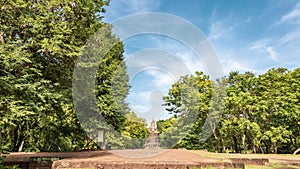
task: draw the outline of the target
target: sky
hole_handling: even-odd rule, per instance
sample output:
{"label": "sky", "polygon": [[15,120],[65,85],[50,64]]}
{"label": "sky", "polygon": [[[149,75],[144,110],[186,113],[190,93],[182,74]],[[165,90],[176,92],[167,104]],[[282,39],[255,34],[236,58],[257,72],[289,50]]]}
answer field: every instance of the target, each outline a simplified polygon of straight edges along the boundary
{"label": "sky", "polygon": [[[165,13],[177,16],[189,22],[199,29],[212,45],[222,66],[225,75],[232,71],[236,71],[243,72],[250,71],[258,75],[266,71],[271,68],[284,67],[290,69],[298,68],[300,64],[300,1],[292,0],[229,0],[225,1],[217,0],[111,0],[110,4],[106,9],[103,20],[108,23],[112,23],[119,18],[136,13],[153,12]],[[131,108],[140,116],[147,119],[148,122],[153,119],[155,120],[168,118],[170,115],[164,110],[162,97],[166,95],[172,84],[178,80],[181,75],[193,74],[196,71],[202,71],[208,73],[205,63],[188,47],[177,40],[163,35],[147,34],[143,34],[124,39],[125,55],[127,67],[129,73],[131,89],[128,99]],[[182,34],[189,36],[189,32],[183,30]]]}

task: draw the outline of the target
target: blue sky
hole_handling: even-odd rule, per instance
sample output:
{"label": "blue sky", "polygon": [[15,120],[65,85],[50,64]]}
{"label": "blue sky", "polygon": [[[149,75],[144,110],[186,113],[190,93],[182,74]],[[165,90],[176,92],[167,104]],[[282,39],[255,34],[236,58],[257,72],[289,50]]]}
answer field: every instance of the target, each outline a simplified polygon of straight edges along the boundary
{"label": "blue sky", "polygon": [[[214,47],[217,53],[225,74],[236,70],[241,72],[250,71],[259,74],[273,67],[285,67],[289,69],[299,67],[300,59],[300,1],[290,0],[229,0],[225,1],[217,0],[111,0],[110,6],[106,7],[107,12],[104,15],[104,21],[110,23],[119,18],[131,14],[143,12],[159,12],[166,13],[178,16],[194,24],[210,41]],[[126,57],[136,59],[129,59],[128,64],[142,64],[137,61],[149,60],[148,62],[155,61],[159,65],[158,69],[146,69],[137,74],[131,75],[131,86],[130,95],[128,101],[137,114],[150,120],[152,119],[167,118],[167,114],[160,105],[162,96],[166,94],[171,85],[179,78],[171,75],[176,71],[183,74],[188,74],[198,70],[206,72],[205,68],[200,60],[196,60],[194,54],[187,48],[183,45],[167,37],[155,35],[141,35],[124,40]],[[171,73],[161,70],[171,64],[175,65],[182,62],[184,66],[174,70],[168,69]],[[152,53],[146,50],[154,48],[161,49],[166,52],[160,52]],[[156,57],[149,58],[153,53]],[[176,59],[170,59],[171,54]]]}

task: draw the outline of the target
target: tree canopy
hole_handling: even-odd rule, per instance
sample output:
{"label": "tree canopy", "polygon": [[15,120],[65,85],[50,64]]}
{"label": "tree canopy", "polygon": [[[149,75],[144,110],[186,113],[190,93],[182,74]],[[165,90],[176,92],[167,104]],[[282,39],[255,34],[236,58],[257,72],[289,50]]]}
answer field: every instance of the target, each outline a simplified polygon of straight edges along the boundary
{"label": "tree canopy", "polygon": [[[204,121],[208,118],[208,111],[215,111],[208,105],[212,105],[212,100],[209,94],[204,95],[203,91],[214,90],[211,85],[198,85],[199,90],[193,92],[195,97],[198,95],[202,97],[196,99],[192,105],[188,102],[182,102],[183,98],[187,99],[186,94],[181,94],[180,91],[185,88],[185,84],[181,83],[181,80],[173,85],[165,99],[167,107],[166,108],[170,113],[177,114],[177,120],[186,116],[181,112],[187,106],[191,111],[197,117],[192,127],[188,133],[184,133],[184,137],[178,142],[176,146],[192,149],[205,148],[215,151],[220,151],[248,152],[250,151],[258,153],[291,153],[299,147],[300,131],[299,125],[300,117],[299,100],[300,102],[299,87],[299,68],[290,71],[284,68],[272,69],[258,76],[250,72],[242,73],[232,72],[218,82],[223,83],[227,85],[226,94],[225,105],[221,115],[221,121],[217,123],[216,129],[210,138],[204,143],[199,143],[201,129]],[[166,129],[162,128],[162,136],[166,135],[170,131],[174,128],[183,128],[187,126],[183,124],[176,126],[177,125],[170,126],[166,124],[170,128]],[[188,78],[196,80],[199,79],[199,72],[194,75],[183,78]],[[194,112],[194,107],[199,109]],[[212,84],[208,80],[206,84]]]}
{"label": "tree canopy", "polygon": [[[2,151],[71,151],[95,148],[94,139],[89,138],[81,127],[72,100],[72,76],[76,61],[83,53],[90,39],[107,24],[102,21],[102,15],[105,11],[104,6],[109,5],[107,0],[67,0],[63,1],[57,0],[48,1],[22,0],[15,1],[8,0],[0,2],[0,102],[0,145]],[[96,75],[96,94],[99,111],[110,125],[117,131],[121,132],[126,129],[126,123],[129,123],[125,116],[130,111],[125,100],[129,89],[128,78],[123,56],[123,44],[108,29],[108,34],[117,42],[100,61]],[[129,130],[130,138],[134,131]],[[144,123],[140,127],[145,128]]]}

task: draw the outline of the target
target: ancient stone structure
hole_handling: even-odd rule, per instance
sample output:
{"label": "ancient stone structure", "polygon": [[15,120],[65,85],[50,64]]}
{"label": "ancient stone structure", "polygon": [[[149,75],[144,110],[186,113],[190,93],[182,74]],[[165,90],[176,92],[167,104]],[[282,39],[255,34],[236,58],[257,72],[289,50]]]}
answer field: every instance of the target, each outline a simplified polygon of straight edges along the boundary
{"label": "ancient stone structure", "polygon": [[150,128],[148,128],[150,134],[149,135],[148,139],[147,139],[145,144],[145,148],[159,148],[160,145],[159,140],[158,133],[156,125],[156,123],[153,119],[150,126]]}

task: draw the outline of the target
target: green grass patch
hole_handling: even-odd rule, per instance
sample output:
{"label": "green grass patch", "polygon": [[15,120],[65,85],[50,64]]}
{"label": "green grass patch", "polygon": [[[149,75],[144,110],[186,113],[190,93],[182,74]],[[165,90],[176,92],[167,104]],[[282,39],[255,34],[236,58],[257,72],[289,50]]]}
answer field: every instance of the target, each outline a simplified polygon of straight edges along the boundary
{"label": "green grass patch", "polygon": [[300,169],[298,168],[300,167],[296,166],[281,164],[271,164],[267,166],[248,165],[245,165],[245,169],[276,169],[280,168],[293,169]]}
{"label": "green grass patch", "polygon": [[215,153],[203,151],[195,150],[189,150],[189,151],[197,154],[204,157],[213,158],[222,158],[220,159],[227,158],[265,158],[277,160],[284,159],[295,159],[299,160],[300,155],[284,154],[253,154],[251,153],[247,154],[229,153]]}

